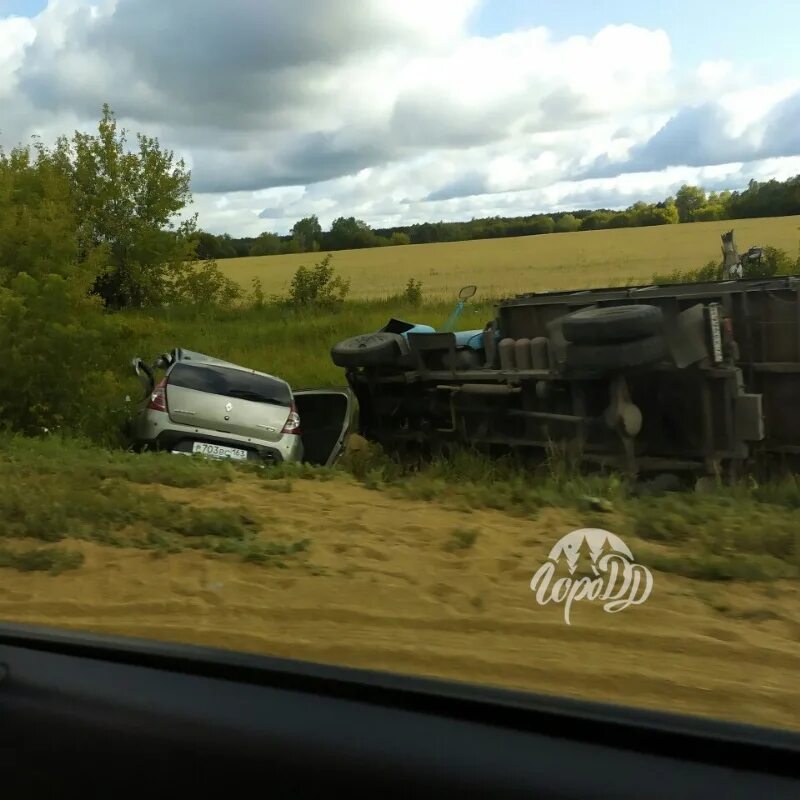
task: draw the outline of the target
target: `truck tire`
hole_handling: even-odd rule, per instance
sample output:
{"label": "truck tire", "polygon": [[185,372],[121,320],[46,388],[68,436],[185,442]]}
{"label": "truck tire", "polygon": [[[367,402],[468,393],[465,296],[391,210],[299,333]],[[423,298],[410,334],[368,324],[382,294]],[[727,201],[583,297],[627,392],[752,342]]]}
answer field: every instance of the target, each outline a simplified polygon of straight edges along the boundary
{"label": "truck tire", "polygon": [[566,360],[566,367],[573,370],[596,372],[611,372],[653,364],[663,359],[667,353],[665,341],[662,336],[651,336],[632,341],[603,344],[571,344],[567,347]]}
{"label": "truck tire", "polygon": [[396,364],[403,350],[403,341],[401,335],[385,332],[367,333],[341,341],[331,348],[331,357],[335,365],[342,367],[356,367],[384,365],[388,366]]}
{"label": "truck tire", "polygon": [[473,351],[468,348],[459,348],[455,350],[454,359],[450,360],[449,353],[445,353],[442,358],[442,367],[446,370],[462,370],[466,371],[471,370],[479,370],[482,366],[482,362],[477,352]]}
{"label": "truck tire", "polygon": [[661,332],[663,317],[659,307],[643,304],[625,305],[583,309],[564,318],[563,323],[563,336],[571,343],[584,345],[630,341],[654,335]]}

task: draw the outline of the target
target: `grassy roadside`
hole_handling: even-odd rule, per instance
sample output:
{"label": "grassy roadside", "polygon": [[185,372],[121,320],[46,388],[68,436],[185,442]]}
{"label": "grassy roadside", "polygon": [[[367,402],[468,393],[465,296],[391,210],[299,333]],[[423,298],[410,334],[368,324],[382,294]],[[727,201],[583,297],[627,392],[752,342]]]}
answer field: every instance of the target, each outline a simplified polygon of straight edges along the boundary
{"label": "grassy roadside", "polygon": [[[416,468],[402,467],[369,445],[349,452],[340,467],[329,470],[294,464],[267,470],[155,453],[138,455],[102,449],[84,442],[53,437],[44,439],[5,437],[0,440],[0,480],[6,488],[0,497],[0,566],[57,572],[80,566],[80,554],[70,548],[70,541],[85,540],[107,545],[142,548],[160,556],[192,549],[269,566],[285,566],[288,560],[302,560],[314,541],[309,531],[296,531],[291,538],[270,538],[269,522],[243,506],[195,506],[170,500],[159,494],[159,487],[203,487],[239,479],[258,480],[264,491],[291,494],[295,480],[356,480],[369,488],[404,498],[437,502],[468,512],[486,507],[528,520],[548,508],[573,509],[584,527],[601,527],[646,543],[636,548],[637,559],[655,569],[705,581],[797,579],[800,575],[800,531],[796,523],[800,502],[800,479],[792,476],[779,483],[719,487],[705,493],[636,493],[616,476],[580,476],[555,459],[533,471],[509,459],[489,459],[466,451]],[[470,546],[469,530],[452,544],[454,548]]]}
{"label": "grassy roadside", "polygon": [[386,490],[405,497],[443,502],[464,511],[488,507],[529,519],[548,507],[572,508],[580,513],[582,526],[608,529],[622,536],[643,540],[647,545],[637,548],[637,558],[655,569],[701,580],[747,580],[758,581],[800,577],[800,529],[796,523],[800,506],[800,477],[794,475],[762,486],[752,480],[732,487],[720,485],[704,491],[661,492],[647,487],[631,487],[618,476],[580,475],[555,456],[535,471],[509,458],[492,459],[465,450],[412,471],[403,470],[371,446],[347,455],[346,467],[369,488]]}
{"label": "grassy roadside", "polygon": [[202,487],[234,480],[237,470],[229,463],[177,458],[164,454],[136,454],[102,449],[84,442],[54,438],[36,440],[13,437],[4,439],[0,451],[0,480],[6,489],[0,496],[0,565],[23,570],[48,570],[55,573],[82,565],[81,553],[69,547],[70,541],[91,541],[105,545],[145,549],[162,556],[188,549],[238,557],[244,561],[281,567],[287,558],[301,557],[309,542],[301,537],[285,541],[273,541],[260,534],[265,520],[259,520],[242,507],[200,507],[172,502],[151,490],[158,487]]}
{"label": "grassy roadside", "polygon": [[[455,301],[424,303],[418,307],[396,298],[382,301],[347,301],[340,310],[295,311],[270,305],[259,308],[222,309],[213,307],[200,309],[170,308],[117,314],[113,320],[116,330],[115,351],[110,360],[117,365],[124,384],[120,390],[121,398],[126,393],[135,397],[140,385],[127,370],[132,357],[139,356],[148,360],[176,346],[203,352],[262,371],[281,376],[296,388],[341,385],[344,381],[343,371],[332,363],[329,348],[338,341],[362,333],[378,330],[392,317],[437,327],[443,324],[453,309]],[[466,306],[459,324],[463,328],[482,328],[494,315],[493,301],[485,298]]]}

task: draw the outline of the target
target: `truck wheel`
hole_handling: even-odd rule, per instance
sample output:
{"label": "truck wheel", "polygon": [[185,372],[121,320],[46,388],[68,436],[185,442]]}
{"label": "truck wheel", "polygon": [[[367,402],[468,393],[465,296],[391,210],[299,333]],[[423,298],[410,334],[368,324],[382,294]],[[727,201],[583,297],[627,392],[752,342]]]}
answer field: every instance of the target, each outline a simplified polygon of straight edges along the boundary
{"label": "truck wheel", "polygon": [[342,341],[333,346],[331,350],[331,357],[335,365],[342,367],[356,367],[386,365],[394,365],[403,351],[403,341],[401,335],[385,332],[359,335]]}
{"label": "truck wheel", "polygon": [[604,343],[629,341],[656,334],[661,331],[663,317],[659,307],[643,304],[626,305],[584,309],[563,318],[563,334],[566,340],[575,344],[588,345]]}
{"label": "truck wheel", "polygon": [[567,347],[566,360],[567,367],[576,370],[596,372],[608,372],[652,364],[661,360],[666,356],[667,350],[663,336],[651,336],[633,341],[604,344],[571,344]]}

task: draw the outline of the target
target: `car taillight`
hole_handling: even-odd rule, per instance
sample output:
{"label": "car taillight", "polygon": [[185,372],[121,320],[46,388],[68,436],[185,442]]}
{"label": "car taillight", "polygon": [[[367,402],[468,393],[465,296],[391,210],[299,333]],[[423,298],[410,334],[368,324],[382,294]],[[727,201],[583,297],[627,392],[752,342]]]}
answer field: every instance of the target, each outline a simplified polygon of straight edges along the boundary
{"label": "car taillight", "polygon": [[296,406],[292,403],[290,412],[286,422],[282,431],[282,434],[300,434],[300,417],[296,409]]}
{"label": "car taillight", "polygon": [[154,388],[150,396],[150,400],[148,403],[148,409],[167,412],[166,389],[167,382],[165,377]]}

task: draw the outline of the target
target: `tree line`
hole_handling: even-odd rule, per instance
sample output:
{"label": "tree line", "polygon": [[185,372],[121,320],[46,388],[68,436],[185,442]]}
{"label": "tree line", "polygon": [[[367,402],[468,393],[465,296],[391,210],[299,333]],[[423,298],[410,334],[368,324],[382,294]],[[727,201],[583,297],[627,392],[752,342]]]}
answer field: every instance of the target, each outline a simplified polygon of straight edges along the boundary
{"label": "tree line", "polygon": [[354,217],[339,217],[332,222],[330,229],[324,232],[316,215],[297,220],[287,236],[265,231],[257,237],[234,238],[227,234],[218,236],[202,231],[195,233],[198,258],[216,259],[413,244],[521,236],[744,218],[800,214],[800,174],[784,181],[772,180],[764,182],[751,181],[743,191],[707,191],[701,187],[684,184],[675,195],[657,203],[636,202],[624,210],[590,209],[513,217],[481,218],[463,222],[428,222],[396,227],[372,229],[367,223]]}

